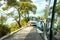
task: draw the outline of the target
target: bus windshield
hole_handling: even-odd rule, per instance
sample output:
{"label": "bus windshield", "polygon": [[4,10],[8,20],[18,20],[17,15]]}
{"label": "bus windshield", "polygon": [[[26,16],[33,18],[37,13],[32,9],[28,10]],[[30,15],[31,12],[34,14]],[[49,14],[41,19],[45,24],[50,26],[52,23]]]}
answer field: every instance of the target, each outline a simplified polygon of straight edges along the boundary
{"label": "bus windshield", "polygon": [[30,20],[33,21],[37,21],[37,18],[35,17],[31,17]]}

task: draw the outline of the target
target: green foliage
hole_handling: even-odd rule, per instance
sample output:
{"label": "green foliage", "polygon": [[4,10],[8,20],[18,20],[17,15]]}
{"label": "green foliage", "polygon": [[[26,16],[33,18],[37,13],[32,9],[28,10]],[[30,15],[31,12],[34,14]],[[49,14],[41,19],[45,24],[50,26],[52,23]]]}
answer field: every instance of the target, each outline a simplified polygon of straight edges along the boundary
{"label": "green foliage", "polygon": [[[4,24],[6,25],[1,24],[3,25],[0,24],[0,37],[1,37],[14,31],[20,28],[16,22],[14,22],[9,25]],[[23,28],[26,24],[27,26],[27,21],[26,23],[27,18],[23,18],[25,19],[21,20],[21,25]],[[9,13],[6,15],[11,16],[11,14]],[[2,21],[6,18],[2,17],[4,19]],[[18,17],[17,15],[16,18]],[[1,19],[0,18],[0,20],[1,20]],[[4,30],[3,31],[3,29],[4,29]]]}
{"label": "green foliage", "polygon": [[2,16],[0,17],[0,21],[2,24],[6,22],[6,17]]}
{"label": "green foliage", "polygon": [[60,30],[60,25],[58,25],[58,30]]}
{"label": "green foliage", "polygon": [[58,0],[58,3],[56,4],[60,5],[60,0]]}
{"label": "green foliage", "polygon": [[60,30],[60,20],[58,23],[58,30]]}
{"label": "green foliage", "polygon": [[27,21],[27,18],[25,16],[23,20],[26,21]]}
{"label": "green foliage", "polygon": [[44,18],[46,18],[48,13],[47,7],[44,11]]}
{"label": "green foliage", "polygon": [[[60,1],[59,1],[56,6],[55,11],[58,15],[59,17],[60,15]],[[51,10],[53,7],[50,7]]]}
{"label": "green foliage", "polygon": [[24,17],[23,20],[27,22],[30,20],[30,17]]}
{"label": "green foliage", "polygon": [[17,23],[16,22],[12,22],[14,23],[11,23],[11,27],[10,28],[11,32],[12,32],[18,29],[19,27]]}
{"label": "green foliage", "polygon": [[[0,24],[0,37],[1,37],[14,31],[20,28],[16,22],[14,22],[9,25],[4,24],[6,25],[1,24],[3,25]],[[24,19],[19,22],[21,22],[21,26],[24,27],[27,25],[27,21],[26,23],[27,18],[24,18]],[[3,31],[3,29],[4,29],[4,30]]]}
{"label": "green foliage", "polygon": [[22,2],[33,2],[30,0],[19,0]]}
{"label": "green foliage", "polygon": [[[36,6],[33,4],[31,4],[31,0],[22,0],[18,1],[14,0],[7,0],[7,4],[6,7],[3,7],[4,10],[10,7],[15,7],[16,8],[18,12],[18,16],[16,16],[13,18],[17,20],[17,18],[19,18],[25,13],[29,14],[27,13],[30,11],[31,11],[35,13],[36,13]],[[10,14],[9,12],[8,16],[12,16],[13,17],[11,12]],[[20,20],[19,19],[19,21],[20,21]]]}
{"label": "green foliage", "polygon": [[24,25],[25,27],[27,23],[25,22],[27,21],[21,20],[21,23],[20,21],[22,28]]}
{"label": "green foliage", "polygon": [[38,16],[38,21],[40,21],[40,16]]}
{"label": "green foliage", "polygon": [[[36,6],[35,5],[30,3],[31,2],[18,2],[17,4],[20,6],[21,10],[20,11],[24,13],[25,12],[32,11],[32,12],[36,11]],[[35,10],[32,9],[35,8]]]}
{"label": "green foliage", "polygon": [[[23,20],[20,21],[21,25],[22,26],[26,26],[28,22],[27,23],[28,18],[24,17]],[[29,17],[29,19],[30,19],[30,18]]]}
{"label": "green foliage", "polygon": [[17,15],[13,18],[18,19],[20,17]]}
{"label": "green foliage", "polygon": [[[22,20],[16,20],[19,19],[23,14],[27,13],[25,14],[30,14],[27,12],[31,11],[35,13],[36,13],[36,6],[33,4],[30,3],[33,1],[29,0],[21,0],[18,2],[15,0],[7,0],[7,3],[5,7],[2,7],[2,8],[4,11],[12,7],[15,7],[17,9],[18,13],[18,15],[14,16],[13,12],[7,14],[7,16],[12,17],[17,21],[15,22],[13,22],[10,26],[6,25],[0,25],[0,35],[3,36],[18,29],[19,27],[20,29],[18,22],[20,22],[21,26],[23,26],[27,25],[27,21],[29,18],[30,17],[25,18]],[[5,23],[5,17],[2,17],[2,19],[0,17],[0,21],[1,19],[3,23],[4,21]],[[16,24],[16,22],[17,22],[17,23]],[[4,29],[4,30],[3,31],[3,29]]]}
{"label": "green foliage", "polygon": [[1,8],[4,10],[6,10],[10,7],[7,5]]}
{"label": "green foliage", "polygon": [[12,6],[18,5],[15,3],[18,1],[14,0],[7,0],[7,5]]}
{"label": "green foliage", "polygon": [[7,14],[6,15],[10,17],[10,16],[14,16],[12,14],[12,12]]}
{"label": "green foliage", "polygon": [[60,5],[59,5],[57,6],[56,7],[55,13],[56,12],[57,12],[59,16],[60,14]]}
{"label": "green foliage", "polygon": [[1,25],[0,23],[0,37],[1,37],[9,33],[10,33],[10,27],[9,29],[8,25]]}

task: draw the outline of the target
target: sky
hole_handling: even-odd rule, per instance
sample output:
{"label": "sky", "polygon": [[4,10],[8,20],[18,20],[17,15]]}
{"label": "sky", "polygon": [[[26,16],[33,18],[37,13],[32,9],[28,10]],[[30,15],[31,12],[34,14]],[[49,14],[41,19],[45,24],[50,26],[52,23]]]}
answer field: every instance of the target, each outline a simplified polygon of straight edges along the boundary
{"label": "sky", "polygon": [[[44,16],[44,10],[46,7],[47,4],[48,6],[48,2],[45,1],[47,0],[32,0],[34,4],[35,4],[37,8],[36,15],[41,17]],[[52,5],[49,6],[52,6],[53,5],[53,1],[55,0],[53,0],[49,3]]]}
{"label": "sky", "polygon": [[[38,16],[43,17],[44,15],[44,10],[46,6],[47,4],[48,6],[48,2],[47,2],[44,0],[32,0],[33,2],[33,4],[35,4],[37,8],[35,16]],[[7,10],[3,12],[7,13],[11,12],[16,8],[11,7],[13,8],[11,8],[8,10]],[[7,21],[7,23],[12,23],[13,18],[9,18]],[[50,7],[51,6],[53,5],[53,1],[55,0],[52,0],[51,3]],[[32,15],[33,16],[34,15],[31,11],[30,17]],[[1,9],[1,8],[0,6],[0,11],[4,11]],[[3,4],[3,2],[5,1],[0,2]],[[13,12],[15,13],[16,13],[18,12]],[[4,6],[5,5],[3,5],[3,6]],[[0,13],[0,15],[1,15],[1,14]]]}
{"label": "sky", "polygon": [[42,0],[32,0],[34,4],[35,4],[37,8],[36,15],[41,16],[45,15],[43,14],[44,12],[43,11],[45,8],[46,4],[45,0],[40,1]]}

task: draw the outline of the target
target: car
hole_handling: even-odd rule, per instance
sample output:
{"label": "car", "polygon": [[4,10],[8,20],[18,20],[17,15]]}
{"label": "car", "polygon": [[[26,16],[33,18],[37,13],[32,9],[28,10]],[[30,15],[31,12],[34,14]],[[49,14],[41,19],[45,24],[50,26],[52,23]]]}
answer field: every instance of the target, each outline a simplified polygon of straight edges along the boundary
{"label": "car", "polygon": [[44,22],[42,21],[38,21],[36,25],[37,29],[38,34],[39,33],[43,33]]}

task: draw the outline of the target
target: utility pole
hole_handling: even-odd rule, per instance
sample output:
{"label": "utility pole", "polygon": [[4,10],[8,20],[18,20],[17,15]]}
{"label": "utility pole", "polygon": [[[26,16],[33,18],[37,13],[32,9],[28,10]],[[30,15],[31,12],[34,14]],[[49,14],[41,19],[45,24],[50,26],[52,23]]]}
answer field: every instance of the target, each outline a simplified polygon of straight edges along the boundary
{"label": "utility pole", "polygon": [[50,39],[48,40],[54,40],[52,39],[53,35],[53,31],[52,31],[54,19],[55,11],[56,4],[57,0],[54,0],[53,8],[52,13],[51,23],[50,32]]}

